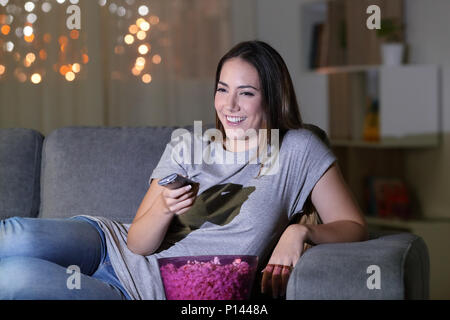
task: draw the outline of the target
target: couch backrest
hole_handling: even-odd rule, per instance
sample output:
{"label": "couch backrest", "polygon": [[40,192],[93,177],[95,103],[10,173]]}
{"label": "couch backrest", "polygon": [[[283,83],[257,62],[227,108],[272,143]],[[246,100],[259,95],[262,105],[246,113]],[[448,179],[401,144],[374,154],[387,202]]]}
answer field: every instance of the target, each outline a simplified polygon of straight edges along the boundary
{"label": "couch backrest", "polygon": [[[104,216],[126,223],[131,223],[148,188],[148,179],[163,153],[165,146],[170,140],[172,131],[179,127],[65,127],[53,131],[45,138],[42,156],[41,191],[41,203],[39,217],[48,218],[69,217],[81,214]],[[192,126],[187,126],[186,129],[192,130]]]}
{"label": "couch backrest", "polygon": [[[48,218],[62,218],[82,214],[105,216],[127,223],[131,222],[148,188],[148,179],[159,160],[176,127],[88,127],[78,126],[57,129],[44,138],[39,132],[28,129],[0,129],[0,219],[12,216],[22,216]],[[209,124],[202,128],[203,132],[215,125]],[[183,127],[192,131],[193,125]]]}
{"label": "couch backrest", "polygon": [[39,209],[40,189],[41,152],[44,136],[36,130],[21,128],[8,128],[6,129],[0,129],[0,219],[3,219],[14,216],[29,217],[36,217]]}

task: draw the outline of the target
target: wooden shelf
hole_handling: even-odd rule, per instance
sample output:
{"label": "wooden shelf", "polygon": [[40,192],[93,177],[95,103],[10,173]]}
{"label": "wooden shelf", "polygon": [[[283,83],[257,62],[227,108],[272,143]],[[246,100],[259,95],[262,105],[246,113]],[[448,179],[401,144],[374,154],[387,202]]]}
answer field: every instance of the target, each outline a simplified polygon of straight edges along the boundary
{"label": "wooden shelf", "polygon": [[403,219],[392,217],[394,218],[385,218],[370,216],[364,216],[369,224],[379,225],[398,226],[409,226],[417,224],[432,224],[436,223],[445,224],[450,224],[450,218],[423,218]]}
{"label": "wooden shelf", "polygon": [[312,73],[327,74],[345,73],[352,72],[364,72],[372,70],[378,70],[378,69],[383,67],[383,65],[351,65],[347,66],[340,66],[324,67],[316,69],[310,70],[308,71]]}
{"label": "wooden shelf", "polygon": [[369,225],[388,227],[404,229],[407,228],[411,228],[411,225],[417,223],[422,223],[426,220],[405,220],[397,218],[383,218],[368,216],[366,216],[366,220]]}
{"label": "wooden shelf", "polygon": [[340,66],[320,67],[322,68],[304,70],[303,74],[319,74],[326,75],[344,73],[364,72],[371,71],[378,71],[384,69],[405,68],[417,66],[425,66],[427,65],[432,66],[432,64],[422,64],[420,65],[416,64],[407,63],[399,65],[385,65],[381,64],[377,65],[346,65]]}
{"label": "wooden shelf", "polygon": [[395,148],[430,148],[435,147],[439,144],[438,137],[434,136],[427,138],[417,138],[413,137],[405,138],[391,139],[387,139],[380,141],[374,141],[374,142],[359,140],[343,140],[337,139],[331,140],[331,145],[337,147],[345,147],[368,148],[378,148],[382,149]]}

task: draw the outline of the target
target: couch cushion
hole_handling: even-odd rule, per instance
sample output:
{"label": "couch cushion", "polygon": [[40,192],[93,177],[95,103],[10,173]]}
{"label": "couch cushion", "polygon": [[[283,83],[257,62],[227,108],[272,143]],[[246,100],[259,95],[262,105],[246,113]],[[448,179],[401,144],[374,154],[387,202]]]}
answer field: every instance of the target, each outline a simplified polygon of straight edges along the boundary
{"label": "couch cushion", "polygon": [[41,133],[32,129],[18,128],[11,128],[7,129],[0,129],[0,220],[11,216],[36,217],[39,209],[40,189],[41,151],[44,137]]}
{"label": "couch cushion", "polygon": [[[134,217],[141,202],[148,188],[148,180],[154,168],[157,164],[167,144],[170,140],[172,131],[177,127],[68,127],[55,130],[45,139],[42,157],[41,206],[39,216],[44,218],[63,217],[68,217],[81,214],[104,216],[126,223],[130,223]],[[187,126],[188,130],[193,126]]]}

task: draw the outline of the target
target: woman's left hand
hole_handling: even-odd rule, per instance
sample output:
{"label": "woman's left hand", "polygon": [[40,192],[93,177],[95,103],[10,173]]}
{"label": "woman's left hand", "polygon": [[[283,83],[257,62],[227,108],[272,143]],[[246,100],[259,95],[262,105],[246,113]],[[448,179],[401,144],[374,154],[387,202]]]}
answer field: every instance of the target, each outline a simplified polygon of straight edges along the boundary
{"label": "woman's left hand", "polygon": [[267,265],[264,269],[261,285],[261,293],[272,293],[273,298],[277,298],[279,296],[285,296],[288,280],[291,272],[303,252],[304,244],[306,240],[307,228],[301,224],[292,224],[287,227],[280,238],[271,256]]}

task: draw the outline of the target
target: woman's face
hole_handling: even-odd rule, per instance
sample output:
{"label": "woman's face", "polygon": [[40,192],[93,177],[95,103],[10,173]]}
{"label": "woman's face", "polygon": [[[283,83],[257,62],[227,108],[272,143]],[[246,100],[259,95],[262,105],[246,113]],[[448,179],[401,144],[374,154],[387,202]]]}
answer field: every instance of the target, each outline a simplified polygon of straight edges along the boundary
{"label": "woman's face", "polygon": [[249,138],[244,135],[247,129],[255,129],[257,134],[260,128],[263,128],[264,122],[264,113],[262,107],[262,96],[259,77],[257,70],[251,64],[240,58],[233,58],[226,61],[222,67],[215,97],[215,108],[218,116],[226,132],[227,139],[238,140],[244,140]]}

